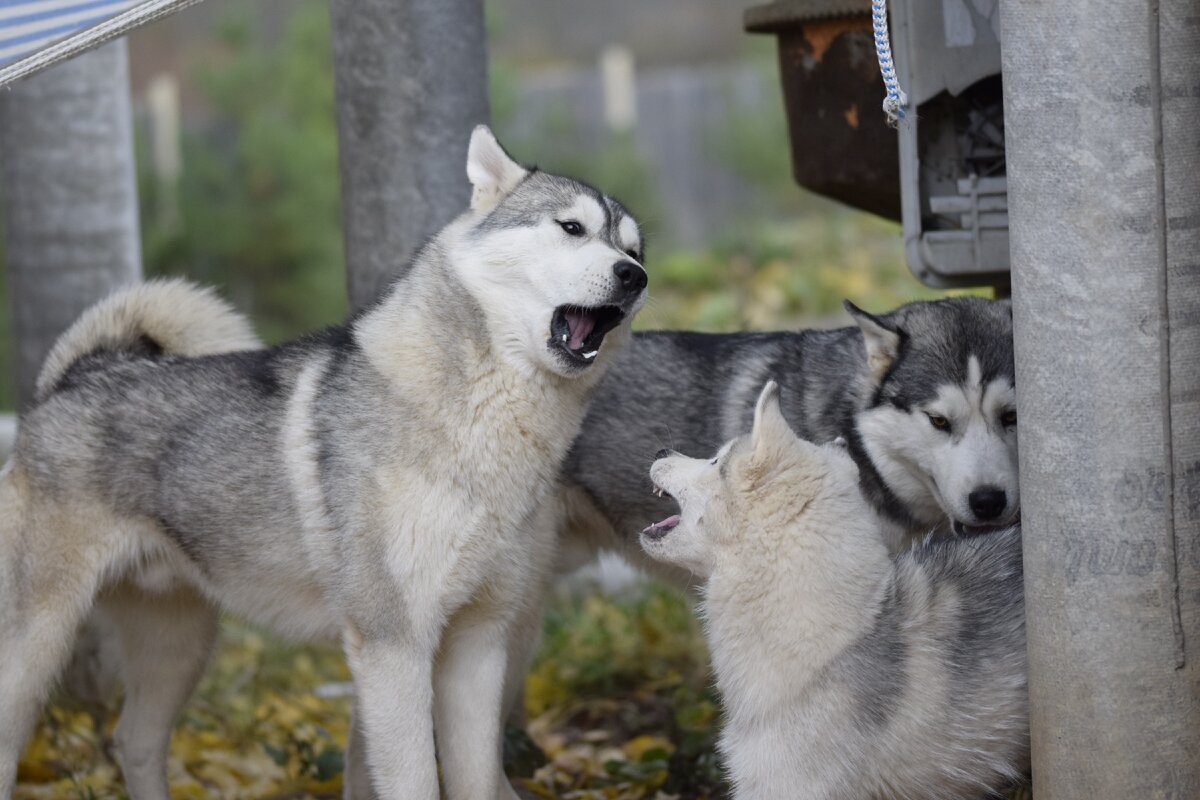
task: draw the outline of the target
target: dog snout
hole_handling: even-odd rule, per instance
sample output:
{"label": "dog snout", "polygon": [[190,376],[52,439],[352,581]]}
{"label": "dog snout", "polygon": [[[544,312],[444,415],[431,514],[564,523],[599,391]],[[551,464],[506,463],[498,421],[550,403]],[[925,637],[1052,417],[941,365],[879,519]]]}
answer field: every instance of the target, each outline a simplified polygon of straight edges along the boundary
{"label": "dog snout", "polygon": [[1004,511],[1007,505],[1007,496],[1005,491],[996,487],[984,486],[972,491],[968,496],[968,504],[973,514],[980,520],[992,520],[998,518]]}
{"label": "dog snout", "polygon": [[630,261],[619,261],[613,265],[613,273],[620,283],[622,289],[631,294],[639,293],[646,288],[648,281],[647,272],[639,265]]}

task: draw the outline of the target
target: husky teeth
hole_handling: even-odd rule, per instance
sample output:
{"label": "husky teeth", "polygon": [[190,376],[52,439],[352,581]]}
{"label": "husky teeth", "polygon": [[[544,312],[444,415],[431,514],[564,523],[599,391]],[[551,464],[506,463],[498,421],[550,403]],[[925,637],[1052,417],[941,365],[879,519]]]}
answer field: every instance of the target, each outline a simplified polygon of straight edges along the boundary
{"label": "husky teeth", "polygon": [[568,335],[569,334],[566,333],[562,334],[562,340],[565,344],[568,340]]}
{"label": "husky teeth", "polygon": [[598,353],[598,349],[597,351],[593,351],[582,354],[584,358],[589,359],[593,359]]}

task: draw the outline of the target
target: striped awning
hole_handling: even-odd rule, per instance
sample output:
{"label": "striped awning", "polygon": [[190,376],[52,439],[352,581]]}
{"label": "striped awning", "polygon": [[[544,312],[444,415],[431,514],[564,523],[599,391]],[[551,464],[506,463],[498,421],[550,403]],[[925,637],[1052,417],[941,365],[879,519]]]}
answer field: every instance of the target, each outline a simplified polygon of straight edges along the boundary
{"label": "striped awning", "polygon": [[0,66],[42,49],[54,42],[93,26],[137,4],[139,0],[0,0]]}
{"label": "striped awning", "polygon": [[0,87],[66,60],[126,34],[139,27],[195,4],[202,0],[0,0]]}

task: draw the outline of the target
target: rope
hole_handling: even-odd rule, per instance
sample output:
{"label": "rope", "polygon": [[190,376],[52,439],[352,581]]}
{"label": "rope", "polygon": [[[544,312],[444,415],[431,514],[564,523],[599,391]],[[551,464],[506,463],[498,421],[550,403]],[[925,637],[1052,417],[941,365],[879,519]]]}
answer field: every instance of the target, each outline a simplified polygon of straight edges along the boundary
{"label": "rope", "polygon": [[148,0],[115,15],[77,34],[71,35],[13,63],[0,69],[0,87],[95,48],[144,24],[169,15],[197,3],[202,0]]}
{"label": "rope", "polygon": [[895,127],[905,118],[908,99],[906,94],[900,87],[896,74],[890,45],[887,15],[886,0],[872,0],[872,12],[874,37],[881,73],[887,94],[882,104],[883,110],[887,116],[889,125]]}

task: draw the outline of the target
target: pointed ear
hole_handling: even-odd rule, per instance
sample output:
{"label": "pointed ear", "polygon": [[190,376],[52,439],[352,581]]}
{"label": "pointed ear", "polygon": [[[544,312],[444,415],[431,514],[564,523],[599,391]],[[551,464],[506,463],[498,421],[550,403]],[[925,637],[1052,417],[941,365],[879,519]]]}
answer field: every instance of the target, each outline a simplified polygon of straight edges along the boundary
{"label": "pointed ear", "polygon": [[890,322],[862,310],[846,299],[843,304],[861,330],[867,359],[868,374],[873,384],[878,384],[897,357],[901,340],[900,333]]}
{"label": "pointed ear", "polygon": [[528,172],[509,156],[486,125],[479,125],[473,131],[468,148],[467,175],[473,187],[471,206],[473,210],[486,213],[496,206],[502,198],[514,189]]}
{"label": "pointed ear", "polygon": [[794,439],[795,435],[781,412],[779,386],[775,381],[769,381],[762,390],[756,403],[751,438],[752,447],[756,456],[766,455],[773,448]]}

